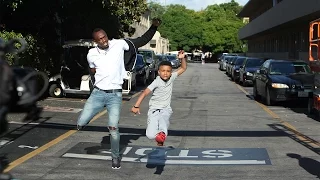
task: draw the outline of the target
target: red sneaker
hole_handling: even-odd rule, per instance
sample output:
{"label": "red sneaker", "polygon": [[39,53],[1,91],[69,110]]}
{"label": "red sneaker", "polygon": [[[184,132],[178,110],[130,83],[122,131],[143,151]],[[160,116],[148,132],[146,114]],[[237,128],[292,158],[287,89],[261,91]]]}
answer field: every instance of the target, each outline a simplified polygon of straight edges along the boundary
{"label": "red sneaker", "polygon": [[160,133],[159,132],[155,138],[156,142],[157,140],[158,146],[163,146],[164,140],[165,142],[166,137],[165,133],[161,132]]}

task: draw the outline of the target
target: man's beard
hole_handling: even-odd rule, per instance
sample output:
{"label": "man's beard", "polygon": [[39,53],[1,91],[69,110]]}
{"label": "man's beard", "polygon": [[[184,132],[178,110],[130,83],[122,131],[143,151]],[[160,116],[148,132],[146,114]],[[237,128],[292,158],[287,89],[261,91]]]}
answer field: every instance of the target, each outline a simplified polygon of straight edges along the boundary
{"label": "man's beard", "polygon": [[104,50],[109,48],[109,44],[105,44],[107,45],[99,45],[97,46],[101,49],[105,49]]}

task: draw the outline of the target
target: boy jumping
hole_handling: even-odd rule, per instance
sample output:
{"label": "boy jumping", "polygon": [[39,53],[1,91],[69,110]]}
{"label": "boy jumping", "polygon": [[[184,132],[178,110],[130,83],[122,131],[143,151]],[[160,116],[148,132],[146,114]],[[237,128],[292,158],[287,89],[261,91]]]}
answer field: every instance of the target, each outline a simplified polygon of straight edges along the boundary
{"label": "boy jumping", "polygon": [[170,122],[170,118],[172,113],[171,102],[173,83],[176,78],[184,72],[185,72],[187,68],[186,57],[183,50],[180,50],[177,58],[181,59],[181,67],[176,71],[172,73],[172,65],[170,61],[163,61],[159,64],[159,68],[158,72],[159,76],[142,92],[134,106],[132,107],[131,111],[136,114],[140,114],[140,105],[144,98],[153,90],[152,96],[149,102],[148,119],[147,123],[146,136],[150,139],[155,139],[158,146],[163,146],[165,140],[168,133],[168,129]]}

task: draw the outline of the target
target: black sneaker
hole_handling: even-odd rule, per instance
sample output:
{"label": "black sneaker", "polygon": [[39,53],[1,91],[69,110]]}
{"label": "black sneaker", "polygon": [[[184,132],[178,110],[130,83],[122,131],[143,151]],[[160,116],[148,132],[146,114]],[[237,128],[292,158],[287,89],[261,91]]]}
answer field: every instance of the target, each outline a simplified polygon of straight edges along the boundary
{"label": "black sneaker", "polygon": [[120,162],[120,158],[113,158],[112,161],[112,169],[120,169],[121,167]]}

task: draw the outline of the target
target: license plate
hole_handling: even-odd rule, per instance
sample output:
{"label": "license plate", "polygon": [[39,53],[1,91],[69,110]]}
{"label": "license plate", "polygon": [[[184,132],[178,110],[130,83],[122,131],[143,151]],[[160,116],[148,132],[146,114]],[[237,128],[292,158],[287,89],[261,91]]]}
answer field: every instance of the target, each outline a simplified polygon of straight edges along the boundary
{"label": "license plate", "polygon": [[299,91],[298,93],[298,97],[308,97],[309,93],[310,92]]}

